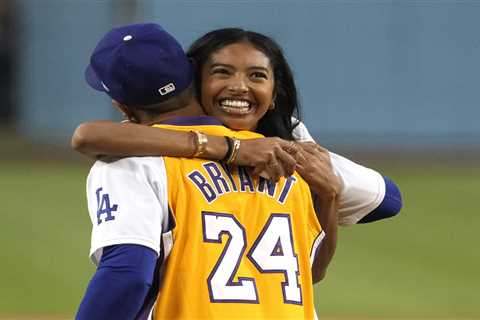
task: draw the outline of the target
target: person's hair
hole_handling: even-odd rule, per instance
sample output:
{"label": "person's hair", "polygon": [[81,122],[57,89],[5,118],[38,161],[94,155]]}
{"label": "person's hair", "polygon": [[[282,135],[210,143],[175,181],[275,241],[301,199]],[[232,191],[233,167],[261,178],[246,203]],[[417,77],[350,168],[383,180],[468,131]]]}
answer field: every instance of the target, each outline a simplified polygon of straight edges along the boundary
{"label": "person's hair", "polygon": [[192,97],[194,93],[192,84],[191,84],[180,93],[175,96],[168,99],[164,101],[152,104],[146,105],[132,105],[128,107],[137,109],[142,111],[152,116],[155,116],[167,112],[183,108],[188,106],[191,101]]}
{"label": "person's hair", "polygon": [[197,71],[195,75],[197,97],[201,100],[201,71],[204,66],[209,60],[212,54],[226,46],[236,43],[246,42],[249,43],[268,57],[274,73],[274,98],[275,108],[267,111],[263,118],[259,121],[256,131],[266,136],[275,136],[289,140],[293,140],[292,130],[298,125],[298,121],[292,124],[292,115],[299,120],[299,112],[300,104],[297,96],[297,92],[292,72],[288,64],[280,46],[271,38],[262,34],[237,28],[226,28],[212,31],[206,34],[194,42],[190,47],[187,53],[196,63]]}

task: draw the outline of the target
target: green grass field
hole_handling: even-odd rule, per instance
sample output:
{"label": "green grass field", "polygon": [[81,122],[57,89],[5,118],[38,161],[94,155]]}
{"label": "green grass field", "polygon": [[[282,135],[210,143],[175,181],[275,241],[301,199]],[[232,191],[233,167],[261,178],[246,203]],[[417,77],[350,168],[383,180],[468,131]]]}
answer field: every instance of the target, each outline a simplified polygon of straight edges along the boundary
{"label": "green grass field", "polygon": [[[389,221],[341,229],[337,252],[325,281],[317,286],[316,297],[317,310],[321,319],[471,319],[480,318],[480,260],[479,239],[480,213],[476,203],[480,193],[480,167],[462,166],[454,164],[429,166],[425,163],[420,165],[381,165],[381,171],[390,176],[401,186],[405,205],[401,215]],[[72,318],[94,268],[88,259],[90,227],[85,198],[85,178],[89,169],[89,164],[66,164],[62,162],[52,164],[38,165],[10,162],[0,164],[1,219],[0,284],[0,317],[11,319],[51,319],[57,317]]]}

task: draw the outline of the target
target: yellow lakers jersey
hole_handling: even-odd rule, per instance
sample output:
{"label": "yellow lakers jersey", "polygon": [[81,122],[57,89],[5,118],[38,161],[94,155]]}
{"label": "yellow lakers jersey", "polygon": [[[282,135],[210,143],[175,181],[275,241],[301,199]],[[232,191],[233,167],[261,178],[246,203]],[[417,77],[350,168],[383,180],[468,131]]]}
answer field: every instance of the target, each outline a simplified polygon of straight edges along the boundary
{"label": "yellow lakers jersey", "polygon": [[[262,178],[252,176],[246,167],[229,166],[208,160],[165,157],[168,185],[168,201],[175,223],[173,231],[174,244],[166,263],[160,291],[153,314],[153,319],[245,319],[264,318],[311,319],[315,317],[311,268],[312,250],[315,240],[320,238],[322,231],[314,211],[308,186],[297,173],[286,179],[282,178],[278,183],[272,183]],[[226,135],[243,139],[262,137],[256,133],[232,131],[222,126],[205,125],[201,126],[181,126],[155,125],[164,128],[189,131],[195,130],[214,135]]]}

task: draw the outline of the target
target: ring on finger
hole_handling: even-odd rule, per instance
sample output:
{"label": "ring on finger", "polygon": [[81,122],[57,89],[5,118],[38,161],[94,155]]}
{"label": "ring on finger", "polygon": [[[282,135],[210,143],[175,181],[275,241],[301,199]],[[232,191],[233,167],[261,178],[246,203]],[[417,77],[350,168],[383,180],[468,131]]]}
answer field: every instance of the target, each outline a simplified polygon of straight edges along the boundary
{"label": "ring on finger", "polygon": [[287,153],[291,154],[295,154],[297,151],[296,143],[294,141],[290,141],[290,142],[286,149]]}

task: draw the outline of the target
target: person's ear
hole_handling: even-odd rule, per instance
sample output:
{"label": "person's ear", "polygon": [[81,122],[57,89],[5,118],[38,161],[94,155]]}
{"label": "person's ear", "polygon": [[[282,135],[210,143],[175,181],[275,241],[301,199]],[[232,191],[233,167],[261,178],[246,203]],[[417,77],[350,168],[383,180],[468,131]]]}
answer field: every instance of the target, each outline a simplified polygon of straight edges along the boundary
{"label": "person's ear", "polygon": [[271,110],[275,109],[275,103],[276,97],[276,93],[274,92],[272,97],[272,101],[270,107],[269,105],[269,110]]}
{"label": "person's ear", "polygon": [[121,122],[132,122],[136,123],[138,122],[137,120],[129,108],[125,105],[117,101],[112,99],[112,105],[118,109],[123,115],[125,119],[125,120]]}

